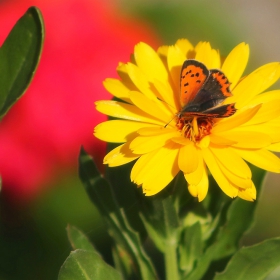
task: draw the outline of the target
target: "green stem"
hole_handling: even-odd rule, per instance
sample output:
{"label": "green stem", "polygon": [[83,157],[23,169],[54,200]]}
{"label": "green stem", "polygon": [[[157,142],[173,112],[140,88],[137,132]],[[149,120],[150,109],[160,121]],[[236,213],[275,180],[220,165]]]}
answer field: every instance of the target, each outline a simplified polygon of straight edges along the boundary
{"label": "green stem", "polygon": [[177,244],[175,240],[171,239],[169,239],[167,245],[166,243],[166,248],[164,256],[165,260],[166,278],[166,280],[179,280],[178,268],[177,249]]}

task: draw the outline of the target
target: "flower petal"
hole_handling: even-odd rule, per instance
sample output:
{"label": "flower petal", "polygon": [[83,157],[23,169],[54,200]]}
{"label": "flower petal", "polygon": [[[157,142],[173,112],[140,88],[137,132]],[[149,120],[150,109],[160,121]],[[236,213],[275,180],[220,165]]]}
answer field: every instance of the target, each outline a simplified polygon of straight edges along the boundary
{"label": "flower petal", "polygon": [[267,147],[268,150],[276,152],[280,152],[280,142],[276,142],[278,143],[274,143]]}
{"label": "flower petal", "polygon": [[111,120],[109,121],[103,122],[97,125],[94,130],[94,135],[98,138],[104,141],[108,142],[119,143],[126,142],[134,136],[137,136],[136,131],[141,128],[145,127],[158,127],[158,126],[150,124],[139,122],[130,121],[124,120]]}
{"label": "flower petal", "polygon": [[130,144],[130,149],[136,154],[144,154],[152,151],[164,146],[171,138],[179,134],[177,133],[179,132],[172,130],[166,130],[166,133],[162,133],[151,137],[147,136],[139,136],[132,140]]}
{"label": "flower petal", "polygon": [[[171,121],[173,117],[163,104],[163,103],[158,100],[157,101],[149,99],[149,98],[139,92],[133,91],[131,91],[129,96],[132,103],[142,110],[142,111],[156,119],[158,119],[162,121],[166,124],[170,122]],[[175,125],[175,121],[173,120],[174,125]]]}
{"label": "flower petal", "polygon": [[140,156],[138,155],[133,154],[129,148],[129,144],[127,143],[124,144],[119,146],[108,153],[104,158],[103,162],[104,164],[108,164],[109,167],[113,167],[122,165],[130,162],[138,158]]}
{"label": "flower petal", "polygon": [[212,49],[211,51],[212,63],[210,67],[212,69],[220,69],[221,67],[221,61],[220,54],[218,50]]}
{"label": "flower petal", "polygon": [[167,81],[168,79],[168,74],[166,69],[164,65],[158,55],[157,52],[148,45],[142,42],[140,42],[135,46],[134,51],[134,55],[136,62],[136,63],[141,70],[148,76],[151,81],[155,78],[159,80]]}
{"label": "flower petal", "polygon": [[109,100],[105,100],[107,101],[99,101],[95,102],[96,106],[96,110],[104,114],[114,117],[119,118],[136,121],[149,123],[161,125],[165,125],[165,123],[161,122],[161,121],[150,116],[138,108],[134,105],[131,105],[126,103]]}
{"label": "flower petal", "polygon": [[212,67],[213,61],[212,55],[211,57],[212,51],[211,46],[209,42],[199,42],[195,48],[196,54],[195,59],[202,63],[209,69],[213,68]]}
{"label": "flower petal", "polygon": [[249,125],[259,124],[270,121],[280,116],[280,109],[279,111],[280,105],[280,99],[276,100],[272,100],[268,102],[262,103],[262,105],[260,109],[258,111],[246,124],[246,126]]}
{"label": "flower petal", "polygon": [[188,145],[192,143],[194,143],[189,140],[190,139],[188,139],[184,137],[181,136],[177,137],[173,137],[171,140],[176,143],[182,145]]}
{"label": "flower petal", "polygon": [[179,95],[177,91],[175,93],[173,90],[170,84],[166,82],[164,83],[160,81],[155,79],[153,84],[158,93],[157,94],[158,98],[161,100],[163,100],[163,103],[170,113],[174,114],[180,110],[179,98],[178,97]]}
{"label": "flower petal", "polygon": [[227,195],[232,198],[236,197],[238,194],[238,189],[233,187],[230,183],[227,178],[221,170],[212,152],[208,149],[202,149],[203,158],[206,163],[209,170],[223,192]]}
{"label": "flower petal", "polygon": [[107,91],[116,97],[121,99],[127,102],[130,102],[129,98],[129,94],[130,89],[123,84],[120,80],[116,79],[107,78],[103,83],[104,86]]}
{"label": "flower petal", "polygon": [[280,126],[279,128],[280,122],[279,122],[277,126],[276,126],[274,122],[269,122],[261,124],[247,126],[243,126],[236,129],[236,130],[241,131],[247,132],[248,133],[252,132],[254,133],[256,132],[264,134],[271,138],[271,143],[279,142],[280,140]]}
{"label": "flower petal", "polygon": [[130,78],[127,71],[127,65],[124,63],[119,63],[117,67],[117,72],[120,78],[122,83],[130,90],[137,90],[137,88],[133,82]]}
{"label": "flower petal", "polygon": [[231,89],[233,89],[241,77],[246,67],[249,57],[249,46],[243,42],[236,46],[229,54],[226,58],[223,64],[221,69],[230,82],[231,84]]}
{"label": "flower petal", "polygon": [[205,165],[204,166],[202,176],[202,177],[200,181],[197,185],[190,185],[189,184],[188,189],[192,196],[197,197],[198,197],[198,201],[200,202],[206,197],[208,190],[209,183],[207,171]]}
{"label": "flower petal", "polygon": [[173,131],[174,133],[174,129],[170,129],[167,127],[160,126],[157,126],[153,127],[144,127],[138,130],[137,131],[138,134],[142,136],[155,136],[161,134],[165,134],[165,133]]}
{"label": "flower petal", "polygon": [[186,39],[178,39],[175,44],[182,52],[184,54],[186,58],[189,58],[188,53],[189,55],[189,52],[193,51],[194,48],[192,44]]}
{"label": "flower petal", "polygon": [[235,186],[237,190],[240,189],[244,189],[251,188],[252,184],[252,180],[250,179],[245,179],[240,177],[233,173],[218,161],[217,162],[218,164],[220,169],[230,183],[230,185]]}
{"label": "flower petal", "polygon": [[256,200],[256,188],[253,182],[252,183],[252,187],[250,188],[244,189],[240,189],[238,193],[238,196],[243,199],[248,201],[252,201]]}
{"label": "flower petal", "polygon": [[231,146],[242,148],[257,149],[261,148],[266,147],[272,143],[272,139],[267,134],[253,131],[238,131],[238,127],[236,130],[230,130],[226,132],[223,132],[219,134],[215,134],[217,135],[235,142],[236,143]]}
{"label": "flower petal", "polygon": [[235,153],[233,149],[229,148],[223,148],[211,147],[210,149],[215,156],[222,165],[235,175],[245,179],[250,179],[252,175],[251,171],[247,164],[245,162],[239,155]]}
{"label": "flower petal", "polygon": [[251,99],[268,88],[278,80],[280,76],[280,63],[270,63],[263,66],[257,69],[249,75],[242,80],[240,82],[233,90],[232,92],[234,96],[228,98],[227,102],[236,102],[236,108],[238,109],[243,107],[249,103]]}
{"label": "flower petal", "polygon": [[206,172],[205,167],[205,165],[202,156],[201,151],[198,150],[197,156],[198,158],[198,165],[195,171],[191,173],[184,173],[185,178],[190,185],[197,185],[201,182],[204,171]]}
{"label": "flower petal", "polygon": [[256,96],[250,101],[249,105],[251,106],[256,105],[262,103],[271,102],[269,101],[279,100],[280,98],[280,90],[271,90],[273,91],[266,92],[262,94],[260,94]]}
{"label": "flower petal", "polygon": [[178,161],[179,167],[183,172],[187,174],[190,173],[194,172],[198,167],[199,160],[197,148],[195,146],[190,140],[189,143],[190,144],[184,145],[184,146],[180,148],[179,153]]}
{"label": "flower petal", "polygon": [[233,148],[236,153],[237,153],[245,160],[262,169],[273,172],[278,173],[280,173],[280,160],[277,156],[270,152],[264,149],[254,150],[250,150]]}
{"label": "flower petal", "polygon": [[[215,158],[218,165],[220,169],[230,183],[238,189],[239,188],[245,189],[246,188],[250,188],[252,184],[251,177],[246,176],[243,171],[237,167],[239,166],[235,166],[234,163],[229,160],[231,155],[233,156],[233,160],[236,160],[236,163],[241,163],[246,169],[246,165],[243,161],[243,165],[242,163],[242,159],[238,156],[235,154],[228,152],[231,150],[224,148],[226,149],[216,149],[212,147],[210,149]],[[225,155],[229,156],[226,159]],[[249,169],[248,167],[247,165],[247,169]]]}
{"label": "flower petal", "polygon": [[131,180],[137,184],[142,185],[143,191],[145,195],[150,196],[156,194],[169,184],[179,171],[179,168],[177,163],[178,151],[178,144],[171,144],[152,152],[144,155],[140,157],[133,167],[131,173]]}
{"label": "flower petal", "polygon": [[197,142],[196,144],[199,148],[204,149],[208,147],[210,143],[210,139],[211,139],[209,135],[207,135],[203,137],[200,141],[201,142]]}
{"label": "flower petal", "polygon": [[151,85],[149,79],[139,67],[131,63],[127,63],[126,66],[127,71],[130,78],[135,85],[139,90],[140,91],[150,99],[156,101],[157,99],[155,92],[151,89]]}
{"label": "flower petal", "polygon": [[169,46],[165,45],[161,46],[157,49],[158,56],[159,55],[163,61],[164,60],[165,60],[167,56]]}
{"label": "flower petal", "polygon": [[172,83],[174,90],[174,92],[177,92],[179,98],[180,86],[180,75],[182,66],[186,58],[185,54],[183,53],[179,47],[175,46],[170,46],[168,50],[167,61],[168,67],[173,83]]}
{"label": "flower petal", "polygon": [[214,49],[212,49],[210,43],[208,42],[199,42],[195,48],[196,53],[195,58],[197,60],[203,63],[209,69],[220,69],[221,65],[220,60],[220,55],[218,51]]}
{"label": "flower petal", "polygon": [[252,108],[249,108],[240,112],[241,113],[238,112],[234,115],[229,118],[218,121],[214,126],[212,130],[212,134],[213,132],[214,134],[229,130],[242,125],[243,124],[247,122],[252,118],[253,118],[260,108],[261,108],[262,104],[260,104]]}
{"label": "flower petal", "polygon": [[237,143],[237,142],[224,138],[222,136],[214,134],[211,134],[210,137],[210,142],[213,144],[221,146],[230,146]]}

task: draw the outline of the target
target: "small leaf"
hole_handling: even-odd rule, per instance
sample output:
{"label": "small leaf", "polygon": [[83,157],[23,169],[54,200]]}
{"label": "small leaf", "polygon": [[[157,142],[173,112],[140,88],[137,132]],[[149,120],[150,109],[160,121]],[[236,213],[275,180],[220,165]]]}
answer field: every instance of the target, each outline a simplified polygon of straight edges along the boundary
{"label": "small leaf", "polygon": [[263,242],[253,246],[242,248],[235,254],[229,262],[224,272],[216,275],[215,280],[245,280],[249,279],[260,280],[265,279],[280,263],[280,238],[274,238]]}
{"label": "small leaf", "polygon": [[65,261],[61,268],[58,276],[58,280],[93,280],[91,279],[106,280],[111,279],[118,280],[122,280],[121,276],[117,270],[110,266],[105,262],[103,260],[100,255],[95,252],[83,250],[78,249],[70,253],[69,257]]}
{"label": "small leaf", "polygon": [[89,251],[95,251],[95,249],[91,243],[85,235],[79,230],[76,227],[69,225],[67,227],[67,232],[68,238],[73,249],[83,249]]}
{"label": "small leaf", "polygon": [[30,7],[27,11],[18,21],[11,31],[0,49],[0,119],[25,91],[30,83],[33,77],[39,61],[41,54],[44,37],[44,26],[42,16],[38,8],[34,7]]}

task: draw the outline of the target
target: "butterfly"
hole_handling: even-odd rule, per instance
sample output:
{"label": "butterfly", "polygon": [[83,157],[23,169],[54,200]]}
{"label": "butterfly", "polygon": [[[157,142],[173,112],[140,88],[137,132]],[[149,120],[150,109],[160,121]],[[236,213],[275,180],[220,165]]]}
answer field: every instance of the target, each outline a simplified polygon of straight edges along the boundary
{"label": "butterfly", "polygon": [[181,70],[180,85],[180,97],[182,108],[180,112],[176,115],[179,119],[183,119],[194,116],[200,117],[219,118],[224,118],[233,115],[236,111],[235,104],[220,105],[226,98],[232,96],[230,89],[230,83],[221,70],[213,69],[208,70],[204,64],[194,59],[189,59],[184,62]]}

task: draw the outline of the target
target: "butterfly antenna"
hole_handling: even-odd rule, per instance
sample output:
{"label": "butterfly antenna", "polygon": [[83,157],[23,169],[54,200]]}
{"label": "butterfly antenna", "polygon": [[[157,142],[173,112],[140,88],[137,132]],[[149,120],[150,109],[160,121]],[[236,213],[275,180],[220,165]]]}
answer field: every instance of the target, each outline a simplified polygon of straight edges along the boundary
{"label": "butterfly antenna", "polygon": [[158,97],[157,98],[157,99],[165,104],[170,107],[174,109],[176,109],[176,108],[165,101],[161,99]]}
{"label": "butterfly antenna", "polygon": [[[174,107],[165,101],[157,97],[158,99],[159,100],[167,105],[172,108],[175,109]],[[173,121],[176,116],[176,115],[163,127],[165,128]]]}
{"label": "butterfly antenna", "polygon": [[163,127],[165,128],[175,119],[176,115]]}

